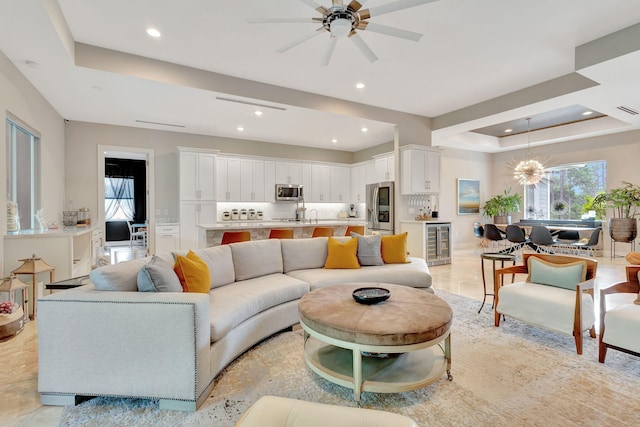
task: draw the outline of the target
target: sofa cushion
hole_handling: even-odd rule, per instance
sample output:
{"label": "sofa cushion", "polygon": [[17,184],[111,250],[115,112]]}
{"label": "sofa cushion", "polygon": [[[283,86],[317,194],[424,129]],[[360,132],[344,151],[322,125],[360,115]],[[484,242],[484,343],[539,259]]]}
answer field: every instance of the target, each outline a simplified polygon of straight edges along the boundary
{"label": "sofa cushion", "polygon": [[360,264],[358,263],[357,252],[358,245],[357,240],[358,239],[352,238],[343,243],[332,237],[328,237],[328,253],[324,268],[329,269],[356,269],[360,268]]}
{"label": "sofa cushion", "polygon": [[178,255],[176,258],[174,269],[185,292],[191,292],[208,293],[211,287],[211,275],[208,267],[206,263],[196,255],[193,251],[189,251],[185,257]]}
{"label": "sofa cushion", "polygon": [[210,298],[211,342],[217,341],[242,322],[263,311],[287,302],[297,300],[309,291],[309,285],[302,281],[283,274],[276,273],[246,280],[215,288],[210,291]]}
{"label": "sofa cushion", "polygon": [[183,289],[178,277],[170,264],[154,254],[149,262],[140,269],[137,278],[137,286],[139,291],[144,292],[182,292]]}
{"label": "sofa cushion", "polygon": [[432,280],[425,259],[409,257],[409,263],[401,264],[386,264],[382,266],[368,266],[357,269],[342,270],[322,269],[309,269],[292,271],[286,274],[304,281],[310,284],[311,290],[326,286],[350,282],[366,282],[387,283],[405,285],[420,288],[431,288]]}
{"label": "sofa cushion", "polygon": [[607,309],[604,320],[605,325],[603,337],[602,338],[605,343],[640,353],[640,340],[637,339],[640,328],[640,306],[633,304],[637,294],[625,293],[614,293],[606,296],[606,300]]}
{"label": "sofa cushion", "polygon": [[384,265],[384,262],[381,255],[381,235],[375,235],[365,236],[352,232],[351,231],[351,236],[357,238],[358,241],[357,256],[360,266]]}
{"label": "sofa cushion", "polygon": [[260,240],[236,243],[230,244],[231,248],[235,274],[235,280],[240,281],[275,273],[283,273],[283,262],[281,246],[281,239],[268,239],[266,240]]}
{"label": "sofa cushion", "polygon": [[383,235],[381,238],[381,252],[383,261],[388,264],[393,263],[407,263],[407,232],[396,235]]}
{"label": "sofa cushion", "polygon": [[281,241],[284,270],[285,274],[290,271],[318,268],[322,268],[325,264],[328,252],[328,238],[324,237],[319,237],[315,238],[287,239]]}
{"label": "sofa cushion", "polygon": [[577,285],[586,280],[587,267],[585,261],[579,261],[563,264],[549,262],[533,256],[528,258],[528,268],[529,274],[526,281],[533,283],[558,287],[571,290],[575,290]]}
{"label": "sofa cushion", "polygon": [[194,250],[195,254],[199,256],[208,266],[211,274],[211,288],[221,286],[235,282],[235,274],[233,260],[230,245],[221,245],[202,249]]}

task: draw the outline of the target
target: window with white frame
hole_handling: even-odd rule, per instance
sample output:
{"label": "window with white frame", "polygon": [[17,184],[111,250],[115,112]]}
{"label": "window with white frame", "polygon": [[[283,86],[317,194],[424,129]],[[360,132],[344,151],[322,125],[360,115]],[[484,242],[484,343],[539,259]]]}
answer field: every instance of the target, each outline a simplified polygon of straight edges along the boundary
{"label": "window with white frame", "polygon": [[41,209],[41,162],[40,158],[41,144],[40,134],[12,116],[6,118],[6,170],[7,200],[10,205],[8,210],[13,210],[14,214],[7,221],[7,231],[15,231],[23,229],[33,229],[39,226],[34,215]]}
{"label": "window with white frame", "polygon": [[134,179],[126,177],[105,177],[105,221],[133,221],[135,212],[134,185]]}
{"label": "window with white frame", "polygon": [[594,218],[595,213],[589,209],[590,202],[597,194],[606,190],[606,175],[607,169],[606,161],[589,162],[561,165],[548,169],[544,179],[534,186],[530,185],[525,185],[525,210],[524,215],[526,219],[575,220]]}

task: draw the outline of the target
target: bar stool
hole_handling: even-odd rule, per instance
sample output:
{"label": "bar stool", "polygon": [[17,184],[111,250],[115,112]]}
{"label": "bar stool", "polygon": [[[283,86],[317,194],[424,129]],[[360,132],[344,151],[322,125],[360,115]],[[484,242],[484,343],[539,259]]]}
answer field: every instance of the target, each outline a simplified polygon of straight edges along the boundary
{"label": "bar stool", "polygon": [[249,231],[243,230],[245,231],[228,231],[224,232],[222,237],[221,244],[222,245],[233,243],[242,242],[251,240],[251,236]]}
{"label": "bar stool", "polygon": [[350,236],[352,231],[353,232],[362,235],[366,234],[365,233],[365,227],[361,225],[354,226],[350,225],[351,226],[347,226],[345,234],[345,236]]}
{"label": "bar stool", "polygon": [[334,234],[334,228],[332,227],[315,227],[313,232],[312,237],[332,237]]}
{"label": "bar stool", "polygon": [[294,237],[294,232],[293,228],[287,228],[283,229],[272,229],[270,230],[269,239],[293,239]]}

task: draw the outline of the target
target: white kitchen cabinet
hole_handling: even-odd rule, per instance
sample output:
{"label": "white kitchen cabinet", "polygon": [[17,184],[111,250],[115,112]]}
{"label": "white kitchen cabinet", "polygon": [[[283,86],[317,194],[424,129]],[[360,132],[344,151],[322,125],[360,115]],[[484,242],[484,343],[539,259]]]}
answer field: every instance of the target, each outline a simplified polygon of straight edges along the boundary
{"label": "white kitchen cabinet", "polygon": [[193,200],[212,201],[216,199],[215,170],[216,157],[214,152],[190,150],[182,148],[178,148],[179,166],[179,193],[180,200]]}
{"label": "white kitchen cabinet", "polygon": [[331,202],[342,203],[346,203],[351,201],[350,194],[350,182],[351,178],[350,169],[348,166],[331,166],[330,171],[330,198]]}
{"label": "white kitchen cabinet", "polygon": [[[331,202],[331,169],[330,165],[314,164],[311,167],[311,197],[306,201],[315,202]],[[307,194],[304,196],[308,196],[308,192]]]}
{"label": "white kitchen cabinet", "polygon": [[241,201],[246,202],[261,202],[265,201],[265,174],[264,161],[252,159],[241,159],[240,164],[240,181]]}
{"label": "white kitchen cabinet", "polygon": [[307,163],[301,163],[301,172],[300,183],[303,187],[303,192],[304,198],[308,201],[311,193],[312,185],[312,165]]}
{"label": "white kitchen cabinet", "polygon": [[362,163],[351,166],[351,194],[350,201],[358,203],[359,202],[366,202],[366,192],[366,168],[367,164]]}
{"label": "white kitchen cabinet", "polygon": [[302,184],[302,165],[300,162],[278,161],[276,163],[276,184]]}
{"label": "white kitchen cabinet", "polygon": [[160,224],[155,227],[155,254],[166,252],[177,251],[180,247],[180,226],[177,224]]}
{"label": "white kitchen cabinet", "polygon": [[395,157],[393,153],[388,153],[378,156],[374,156],[375,180],[371,182],[377,182],[394,181],[395,177]]}
{"label": "white kitchen cabinet", "polygon": [[180,249],[183,250],[202,248],[206,242],[199,242],[198,224],[215,224],[217,220],[216,215],[216,202],[202,202],[182,201],[180,204],[180,226],[179,230],[180,242]]}
{"label": "white kitchen cabinet", "polygon": [[402,195],[406,195],[424,193],[439,193],[440,189],[440,152],[438,151],[414,145],[401,147],[401,167],[402,175],[400,191]]}
{"label": "white kitchen cabinet", "polygon": [[241,159],[233,157],[217,156],[216,163],[216,175],[217,201],[241,201]]}
{"label": "white kitchen cabinet", "polygon": [[275,195],[276,173],[276,162],[271,160],[264,160],[264,191],[265,195],[264,200],[266,202],[275,202]]}

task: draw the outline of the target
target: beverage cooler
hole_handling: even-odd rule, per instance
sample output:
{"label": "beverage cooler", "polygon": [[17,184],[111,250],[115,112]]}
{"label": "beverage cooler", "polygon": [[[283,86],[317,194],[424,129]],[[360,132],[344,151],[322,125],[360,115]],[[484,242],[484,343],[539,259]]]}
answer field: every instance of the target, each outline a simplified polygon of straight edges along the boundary
{"label": "beverage cooler", "polygon": [[429,266],[447,264],[451,264],[451,251],[450,240],[451,234],[451,222],[422,221],[412,221],[400,221],[400,233],[407,232],[407,249],[411,257],[417,257],[425,259]]}

